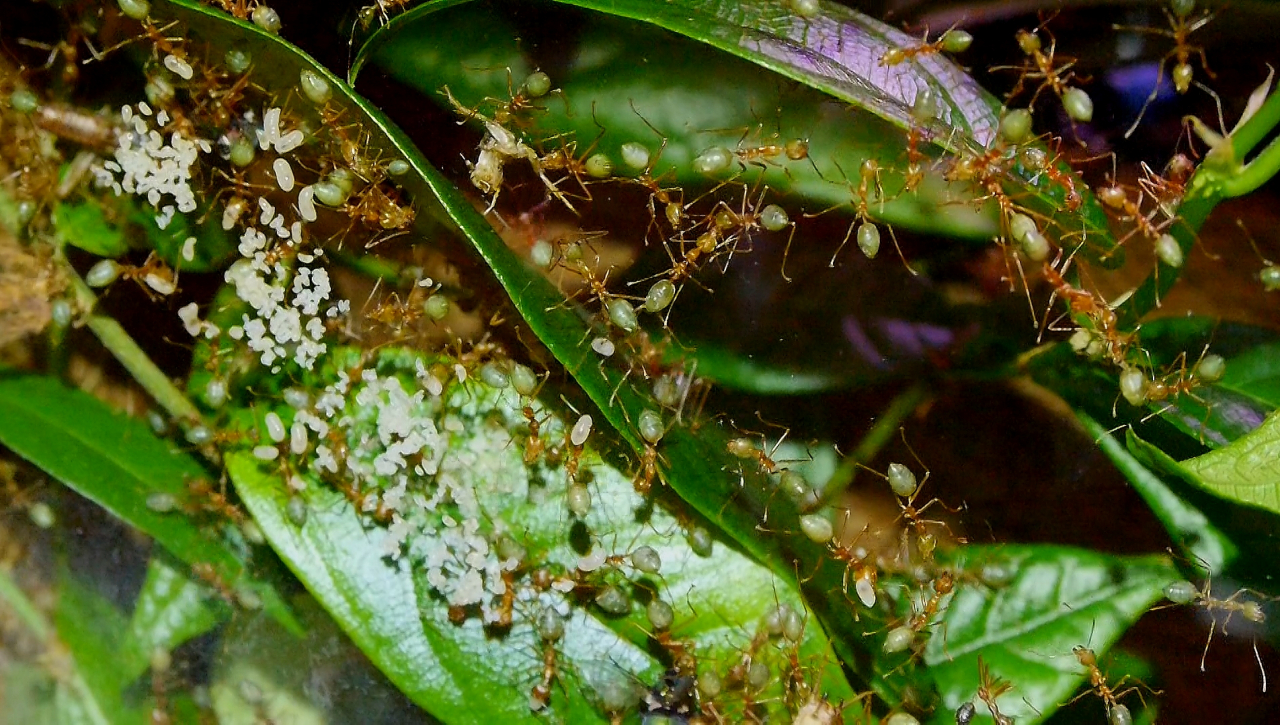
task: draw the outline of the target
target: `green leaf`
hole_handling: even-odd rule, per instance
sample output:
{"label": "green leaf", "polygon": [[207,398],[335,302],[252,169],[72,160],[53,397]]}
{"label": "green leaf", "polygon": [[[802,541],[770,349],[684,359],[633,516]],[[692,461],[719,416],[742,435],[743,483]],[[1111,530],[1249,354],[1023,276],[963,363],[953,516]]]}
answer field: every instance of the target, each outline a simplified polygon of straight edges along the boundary
{"label": "green leaf", "polygon": [[[309,485],[305,494],[309,515],[301,530],[287,521],[281,480],[245,453],[228,455],[230,473],[275,547],[322,604],[389,678],[432,714],[452,723],[497,718],[530,719],[529,689],[538,679],[541,646],[531,627],[542,605],[518,613],[509,632],[488,636],[473,616],[459,626],[448,622],[447,607],[419,565],[387,560],[382,529],[365,527],[346,502],[326,485]],[[624,559],[639,546],[652,546],[664,563],[654,583],[676,616],[671,635],[696,652],[701,662],[725,662],[750,645],[758,622],[784,604],[809,619],[798,593],[733,548],[718,544],[709,558],[695,555],[678,532],[680,523],[659,508],[637,517],[642,504],[628,476],[590,455],[579,464],[591,473],[591,511],[580,520],[583,530],[602,533],[590,546],[594,555]],[[573,527],[567,525],[563,466],[544,471],[527,467],[508,427],[524,423],[520,396],[470,383],[450,393],[443,415],[454,432],[435,478],[475,497],[488,520],[499,521],[539,566],[557,571],[577,571],[585,554],[573,544]],[[574,685],[551,699],[554,712],[575,721],[600,719],[599,692],[604,688],[654,682],[664,669],[643,650],[652,646],[641,598],[635,599],[629,616],[609,617],[594,609],[574,608],[557,648],[558,668]],[[821,673],[824,694],[840,701],[855,695],[842,676],[821,627],[810,624],[794,654],[808,671]],[[651,586],[615,577],[617,565],[601,565],[601,578],[638,595]],[[379,371],[398,369],[412,377],[414,357],[385,352]],[[791,649],[771,642],[756,654],[777,667],[790,660]],[[565,425],[546,411],[535,411],[544,428],[563,433]],[[780,679],[775,696],[760,699],[784,714]],[[421,533],[412,539],[411,552],[435,543]],[[719,585],[728,577],[736,583],[730,591]]]}
{"label": "green leaf", "polygon": [[[23,458],[124,521],[152,537],[175,556],[189,564],[208,563],[225,581],[235,583],[247,576],[244,563],[227,543],[203,533],[191,520],[179,514],[159,513],[146,506],[150,494],[167,493],[180,501],[185,497],[185,481],[209,476],[197,459],[156,437],[147,424],[114,411],[96,398],[44,376],[19,375],[0,377],[0,441]],[[255,589],[273,615],[298,631],[284,603],[268,583],[246,580],[243,585]]]}
{"label": "green leaf", "polygon": [[1182,462],[1182,467],[1195,476],[1200,485],[1215,494],[1229,500],[1254,506],[1280,514],[1280,413],[1273,413],[1255,430],[1243,436],[1228,446]]}
{"label": "green leaf", "polygon": [[[976,154],[994,142],[1000,104],[948,59],[933,55],[885,69],[877,61],[889,48],[916,45],[918,39],[842,6],[828,5],[817,19],[796,18],[785,4],[758,0],[729,5],[703,0],[656,4],[639,0],[565,3],[663,28],[804,84],[779,98],[776,83],[713,54],[699,53],[670,38],[635,26],[592,19],[578,53],[580,61],[554,78],[566,90],[567,104],[548,101],[548,114],[538,120],[550,134],[571,132],[583,146],[597,134],[596,118],[607,131],[598,148],[614,155],[623,142],[638,142],[653,147],[657,141],[631,104],[670,139],[659,172],[674,171],[680,185],[698,179],[689,162],[699,150],[713,144],[751,146],[742,133],[775,125],[810,140],[816,166],[797,164],[763,169],[763,180],[773,189],[789,189],[821,209],[850,203],[850,182],[863,159],[875,157],[888,172],[883,179],[888,205],[875,204],[872,216],[916,229],[989,239],[992,227],[956,210],[955,200],[989,193],[985,190],[933,189],[901,199],[904,134],[915,125],[911,111],[918,88],[932,88],[940,100],[942,120],[929,125],[924,145]],[[433,98],[441,85],[475,88],[471,100],[506,96],[505,76],[496,72],[478,83],[473,69],[511,67],[518,83],[530,67],[492,12],[475,11],[484,21],[476,23],[457,11],[436,15],[456,3],[433,3],[408,10],[368,37],[352,65],[352,79],[371,57],[393,75]],[[1005,181],[1008,194],[1055,222],[1062,234],[1084,238],[1086,257],[1117,267],[1124,256],[1111,237],[1105,214],[1086,188],[1079,212],[1063,212],[1064,189],[1015,163]],[[855,105],[855,120],[833,112],[824,94]],[[776,109],[779,118],[761,117],[762,109]],[[739,129],[710,136],[697,130]],[[456,53],[438,49],[458,41]]]}
{"label": "green leaf", "polygon": [[93,202],[72,203],[68,202],[58,202],[53,209],[53,220],[59,239],[64,243],[84,250],[99,257],[116,258],[126,253],[129,248],[123,230],[107,222],[100,206]]}
{"label": "green leaf", "polygon": [[937,722],[945,722],[961,703],[972,700],[979,685],[978,657],[986,663],[992,675],[1013,682],[1014,691],[998,700],[1001,712],[1021,722],[1040,722],[1075,690],[1088,674],[1072,654],[1074,646],[1087,646],[1102,654],[1161,596],[1163,587],[1182,577],[1165,556],[1121,557],[1063,547],[1018,545],[986,546],[969,545],[963,549],[961,571],[977,573],[994,563],[1015,574],[1004,584],[961,586],[947,604],[943,623],[930,638],[923,657],[937,681],[942,701]]}
{"label": "green leaf", "polygon": [[55,615],[55,625],[60,639],[70,651],[74,672],[63,687],[66,691],[68,711],[76,714],[74,721],[104,725],[108,723],[143,722],[143,713],[126,705],[122,694],[127,682],[115,662],[126,628],[126,617],[114,605],[79,581],[64,568],[60,576],[58,605]]}
{"label": "green leaf", "polygon": [[[154,213],[146,208],[135,204],[129,220],[141,227],[146,237],[148,246],[166,263],[178,270],[192,272],[204,272],[220,268],[237,253],[230,233],[222,229],[219,218],[206,209],[201,214],[195,223],[185,214],[177,214],[163,230],[156,223]],[[189,237],[196,240],[190,260],[183,255]]]}
{"label": "green leaf", "polygon": [[[218,600],[211,600],[206,589],[193,581],[186,572],[174,566],[172,562],[157,552],[149,559],[146,579],[135,603],[133,613],[128,626],[126,645],[117,661],[126,682],[134,679],[149,667],[151,654],[158,649],[171,651],[183,643],[212,629],[227,618],[229,609]],[[124,654],[130,655],[132,659],[125,659]]]}
{"label": "green leaf", "polygon": [[[1207,563],[1213,569],[1222,570],[1238,556],[1239,552],[1234,542],[1214,525],[1205,514],[1181,497],[1153,471],[1137,459],[1104,427],[1084,412],[1076,410],[1076,415],[1085,428],[1086,433],[1094,438],[1103,452],[1143,498],[1169,534],[1185,555],[1191,555]],[[1134,449],[1141,441],[1131,430],[1126,433],[1129,449]],[[1160,451],[1154,447],[1148,447],[1152,455]]]}
{"label": "green leaf", "polygon": [[[312,486],[304,497],[309,514],[301,530],[287,520],[280,480],[260,468],[250,454],[234,453],[227,456],[228,472],[276,551],[353,640],[409,699],[446,722],[504,721],[536,721],[529,708],[527,692],[517,685],[533,682],[528,673],[536,654],[514,651],[515,647],[489,639],[476,620],[459,627],[449,622],[443,606],[420,607],[413,576],[407,567],[383,560],[382,531],[367,530],[340,494],[326,487]],[[600,721],[600,716],[575,687],[568,690],[572,704],[557,710],[580,721]],[[580,618],[568,623],[565,641],[585,644],[603,635],[599,624]],[[631,649],[610,653],[633,658],[644,654]]]}

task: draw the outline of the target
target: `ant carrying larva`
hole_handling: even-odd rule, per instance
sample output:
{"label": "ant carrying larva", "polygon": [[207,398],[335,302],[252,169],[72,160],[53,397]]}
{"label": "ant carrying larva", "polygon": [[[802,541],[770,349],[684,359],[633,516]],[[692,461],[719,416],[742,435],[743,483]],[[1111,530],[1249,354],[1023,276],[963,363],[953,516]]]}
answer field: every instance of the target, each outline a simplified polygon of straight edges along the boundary
{"label": "ant carrying larva", "polygon": [[963,30],[959,30],[954,26],[940,34],[934,42],[928,42],[928,29],[926,28],[918,44],[902,48],[892,48],[881,55],[878,60],[878,66],[894,66],[908,60],[913,60],[919,57],[937,54],[942,52],[953,53],[962,53],[971,46],[973,39],[971,34]]}
{"label": "ant carrying larva", "polygon": [[1158,97],[1165,73],[1165,67],[1170,60],[1176,61],[1170,75],[1177,94],[1184,94],[1189,90],[1194,78],[1194,71],[1190,63],[1191,55],[1198,55],[1204,72],[1211,79],[1217,77],[1208,66],[1204,48],[1189,42],[1190,35],[1206,25],[1214,18],[1215,13],[1206,11],[1194,18],[1190,17],[1195,7],[1195,0],[1170,0],[1167,7],[1162,5],[1161,10],[1168,21],[1169,28],[1154,28],[1113,24],[1112,29],[1161,36],[1171,39],[1175,45],[1158,63],[1156,82],[1134,121],[1123,136],[1128,139],[1136,130],[1150,105]]}
{"label": "ant carrying larva", "polygon": [[[1059,98],[1068,117],[1073,124],[1077,122],[1087,123],[1093,119],[1093,102],[1087,93],[1071,83],[1077,76],[1071,69],[1077,60],[1056,54],[1056,40],[1046,27],[1052,15],[1032,30],[1020,29],[1016,35],[1017,44],[1026,57],[1019,66],[994,66],[989,70],[1011,70],[1020,73],[1014,88],[1005,96],[1006,103],[1023,92],[1028,80],[1040,80],[1026,107],[1033,110],[1036,102],[1047,88]],[[1049,47],[1045,50],[1039,34],[1042,30],[1049,39]]]}

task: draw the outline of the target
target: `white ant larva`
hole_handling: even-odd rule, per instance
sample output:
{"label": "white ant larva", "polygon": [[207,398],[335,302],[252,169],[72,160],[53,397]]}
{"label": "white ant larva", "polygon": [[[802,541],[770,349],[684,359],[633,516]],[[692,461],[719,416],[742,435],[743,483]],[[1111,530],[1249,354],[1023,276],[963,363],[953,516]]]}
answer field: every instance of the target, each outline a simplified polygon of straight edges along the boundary
{"label": "white ant larva", "polygon": [[278,414],[273,411],[266,414],[265,418],[265,422],[269,438],[274,442],[278,443],[284,440],[286,432],[284,425]]}
{"label": "white ant larva", "polygon": [[293,190],[295,183],[295,177],[291,166],[287,160],[282,158],[277,158],[273,163],[272,167],[279,187],[282,191],[289,192]]}
{"label": "white ant larva", "polygon": [[174,55],[170,54],[165,56],[163,60],[164,66],[184,80],[191,80],[194,74],[192,67],[184,60]]}
{"label": "white ant larva", "polygon": [[589,414],[583,414],[574,425],[571,431],[570,438],[571,444],[575,446],[582,446],[587,439],[591,431],[593,421]]}

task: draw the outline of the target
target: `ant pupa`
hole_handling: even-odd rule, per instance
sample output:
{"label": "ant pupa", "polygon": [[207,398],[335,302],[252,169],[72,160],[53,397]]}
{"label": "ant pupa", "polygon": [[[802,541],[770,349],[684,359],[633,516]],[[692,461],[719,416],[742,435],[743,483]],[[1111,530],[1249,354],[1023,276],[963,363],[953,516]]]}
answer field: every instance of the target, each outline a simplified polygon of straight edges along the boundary
{"label": "ant pupa", "polygon": [[[1204,585],[1198,588],[1188,580],[1175,581],[1164,588],[1165,597],[1174,605],[1189,605],[1201,607],[1209,614],[1211,626],[1202,654],[1200,669],[1202,673],[1206,671],[1207,654],[1216,630],[1221,628],[1223,635],[1228,635],[1227,628],[1233,616],[1238,614],[1249,623],[1260,625],[1266,622],[1266,614],[1261,602],[1246,598],[1246,595],[1263,596],[1249,588],[1241,588],[1225,599],[1216,598],[1213,594],[1212,573],[1205,561],[1199,560],[1207,573]],[[1263,692],[1267,692],[1267,677],[1257,645],[1256,635],[1253,639],[1253,650],[1261,675]],[[1220,622],[1218,617],[1219,613],[1226,613]]]}
{"label": "ant pupa", "polygon": [[[1020,29],[1016,35],[1018,46],[1026,57],[1019,66],[995,66],[990,70],[1013,70],[1020,74],[1014,87],[1005,97],[1006,102],[1021,94],[1029,81],[1039,81],[1026,107],[1033,110],[1036,102],[1046,89],[1058,96],[1072,122],[1088,122],[1092,116],[1092,101],[1084,91],[1069,84],[1077,77],[1072,69],[1077,59],[1056,55],[1056,40],[1046,27],[1051,17],[1044,20],[1033,30]],[[1048,50],[1044,49],[1040,34],[1042,30],[1049,39]]]}
{"label": "ant pupa", "polygon": [[1123,136],[1128,139],[1137,128],[1150,105],[1158,96],[1164,78],[1165,66],[1171,60],[1176,61],[1170,75],[1177,94],[1186,94],[1194,80],[1194,71],[1190,63],[1191,55],[1199,55],[1202,68],[1209,78],[1216,78],[1216,74],[1208,67],[1205,49],[1188,41],[1191,35],[1214,19],[1215,13],[1206,11],[1194,18],[1190,17],[1194,9],[1194,0],[1172,0],[1168,5],[1160,7],[1169,24],[1168,29],[1113,24],[1112,29],[1163,36],[1171,39],[1176,46],[1158,62],[1156,81],[1150,94],[1144,103],[1137,117]]}
{"label": "ant pupa", "polygon": [[895,66],[905,61],[942,52],[955,53],[961,53],[968,49],[972,43],[973,39],[971,34],[963,30],[958,30],[953,26],[940,34],[936,40],[932,43],[928,41],[928,29],[926,28],[919,44],[903,48],[893,48],[882,54],[878,60],[878,66]]}

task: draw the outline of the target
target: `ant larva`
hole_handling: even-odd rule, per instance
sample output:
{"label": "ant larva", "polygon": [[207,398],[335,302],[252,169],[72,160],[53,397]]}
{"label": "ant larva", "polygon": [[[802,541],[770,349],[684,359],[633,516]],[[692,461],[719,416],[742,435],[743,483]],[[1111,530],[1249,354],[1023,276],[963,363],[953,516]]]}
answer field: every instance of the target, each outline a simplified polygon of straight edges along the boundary
{"label": "ant larva", "polygon": [[878,66],[895,66],[907,60],[943,52],[954,53],[962,53],[971,46],[973,38],[971,34],[963,30],[958,30],[953,26],[941,34],[932,44],[928,40],[928,31],[927,26],[919,44],[903,48],[893,48],[882,54],[878,60]]}
{"label": "ant larva", "polygon": [[[1097,656],[1093,649],[1083,646],[1073,647],[1073,653],[1081,665],[1086,668],[1091,689],[1078,695],[1066,704],[1070,704],[1093,692],[1103,701],[1108,717],[1108,721],[1114,725],[1126,725],[1132,722],[1132,717],[1127,706],[1119,702],[1120,698],[1131,692],[1136,692],[1145,706],[1145,701],[1138,686],[1134,685],[1122,690],[1117,689],[1131,678],[1126,674],[1113,684],[1109,684],[1106,676],[1098,666]],[[1160,695],[1161,691],[1151,691],[1153,695]]]}
{"label": "ant larva", "polygon": [[[1071,122],[1088,123],[1092,118],[1093,102],[1085,91],[1069,83],[1078,78],[1072,69],[1077,59],[1056,55],[1056,40],[1046,27],[1053,16],[1049,16],[1033,30],[1020,29],[1016,34],[1018,46],[1026,57],[1019,66],[994,66],[989,70],[1012,70],[1019,73],[1019,78],[1013,89],[1005,97],[1006,103],[1022,93],[1028,80],[1040,80],[1039,84],[1033,93],[1027,107],[1032,110],[1041,94],[1048,89],[1058,96]],[[1048,51],[1044,50],[1043,44],[1039,34],[1042,30],[1049,39]]]}
{"label": "ant larva", "polygon": [[[1164,595],[1174,605],[1189,605],[1201,607],[1210,615],[1211,626],[1202,654],[1200,669],[1202,673],[1206,671],[1207,654],[1216,629],[1221,628],[1223,635],[1227,635],[1227,626],[1236,614],[1254,625],[1260,625],[1266,622],[1266,614],[1261,603],[1255,600],[1241,598],[1248,594],[1262,597],[1257,591],[1242,587],[1224,600],[1213,597],[1212,574],[1207,564],[1201,558],[1200,562],[1208,573],[1203,586],[1198,588],[1188,580],[1175,581],[1164,588]],[[1267,677],[1257,645],[1256,635],[1253,639],[1253,650],[1262,676],[1262,692],[1267,692]],[[1219,622],[1217,612],[1225,612],[1225,617]]]}
{"label": "ant larva", "polygon": [[[978,663],[979,685],[976,693],[978,698],[986,705],[996,725],[1013,725],[1013,719],[1001,713],[996,700],[1002,695],[1010,691],[1014,687],[1011,683],[999,677],[992,676],[986,663],[979,654]],[[957,714],[957,723],[960,718]]]}
{"label": "ant larva", "polygon": [[1175,47],[1161,58],[1157,66],[1157,78],[1152,90],[1133,123],[1125,132],[1124,137],[1129,138],[1137,128],[1150,105],[1157,98],[1164,79],[1165,65],[1172,59],[1175,63],[1170,75],[1177,94],[1185,94],[1193,82],[1194,72],[1190,62],[1192,54],[1199,55],[1202,68],[1209,79],[1217,78],[1215,74],[1208,66],[1204,47],[1188,43],[1190,35],[1209,23],[1216,14],[1207,10],[1195,18],[1189,18],[1195,7],[1195,0],[1170,0],[1168,6],[1162,6],[1161,10],[1168,20],[1169,28],[1153,28],[1113,24],[1112,29],[1163,36],[1173,40]]}

